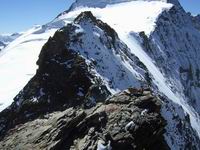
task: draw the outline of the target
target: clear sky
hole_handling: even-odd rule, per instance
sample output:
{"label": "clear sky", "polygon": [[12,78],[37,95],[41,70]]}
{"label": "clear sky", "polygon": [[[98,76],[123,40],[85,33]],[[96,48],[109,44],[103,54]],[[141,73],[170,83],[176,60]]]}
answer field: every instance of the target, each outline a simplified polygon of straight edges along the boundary
{"label": "clear sky", "polygon": [[179,0],[179,1],[185,10],[192,13],[194,15],[200,14],[200,0]]}
{"label": "clear sky", "polygon": [[32,27],[33,25],[38,24],[42,25],[50,21],[56,17],[57,15],[63,11],[68,9],[71,4],[71,3],[76,0],[0,0],[0,34],[5,33],[11,33],[15,32],[24,31]]}
{"label": "clear sky", "polygon": [[[68,9],[71,4],[74,0],[0,0],[0,34],[5,33],[11,33],[15,32],[24,31],[30,28],[31,27],[35,24],[44,24],[50,21],[54,18],[61,12]],[[193,13],[191,14],[200,14],[200,0],[180,0],[181,4],[182,4],[186,11],[189,11]]]}

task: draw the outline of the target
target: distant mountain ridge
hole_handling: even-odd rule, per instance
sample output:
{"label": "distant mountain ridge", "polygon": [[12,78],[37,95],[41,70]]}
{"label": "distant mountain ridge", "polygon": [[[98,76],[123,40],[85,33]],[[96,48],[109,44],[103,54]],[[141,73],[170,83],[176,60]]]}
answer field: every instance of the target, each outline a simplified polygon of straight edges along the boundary
{"label": "distant mountain ridge", "polygon": [[0,35],[0,50],[4,48],[10,43],[20,36],[22,33],[16,33],[12,34],[6,34]]}

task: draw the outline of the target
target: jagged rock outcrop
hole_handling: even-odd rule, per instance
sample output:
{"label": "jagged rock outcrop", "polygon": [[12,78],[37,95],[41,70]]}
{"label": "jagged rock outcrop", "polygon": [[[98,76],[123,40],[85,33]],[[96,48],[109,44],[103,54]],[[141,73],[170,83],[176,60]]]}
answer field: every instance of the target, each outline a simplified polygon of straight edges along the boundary
{"label": "jagged rock outcrop", "polygon": [[63,111],[56,112],[46,115],[42,118],[22,124],[9,131],[5,138],[0,143],[0,149],[43,149],[60,150],[64,149],[77,150],[81,149],[88,150],[104,150],[109,149],[118,150],[125,149],[129,150],[154,149],[160,149],[164,150],[168,148],[163,138],[164,128],[166,124],[165,120],[160,115],[161,102],[159,99],[152,95],[150,89],[135,89],[131,88],[119,93],[106,100],[106,103],[98,103],[94,108],[88,109],[82,109],[70,108]]}

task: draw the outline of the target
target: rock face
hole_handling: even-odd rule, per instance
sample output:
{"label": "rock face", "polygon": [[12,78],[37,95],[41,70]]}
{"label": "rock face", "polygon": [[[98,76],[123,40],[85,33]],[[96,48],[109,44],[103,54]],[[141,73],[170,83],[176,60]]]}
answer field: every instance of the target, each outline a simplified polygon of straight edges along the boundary
{"label": "rock face", "polygon": [[51,113],[33,121],[28,122],[25,124],[20,125],[9,131],[5,138],[0,143],[0,149],[44,149],[59,150],[64,149],[77,150],[81,149],[88,150],[108,150],[112,149],[117,150],[125,149],[129,150],[142,149],[168,149],[163,137],[164,129],[166,123],[160,114],[161,102],[159,99],[152,95],[148,89],[133,89],[132,88],[119,93],[106,100],[105,103],[99,103],[94,107],[90,109],[82,109],[70,108],[62,111]]}

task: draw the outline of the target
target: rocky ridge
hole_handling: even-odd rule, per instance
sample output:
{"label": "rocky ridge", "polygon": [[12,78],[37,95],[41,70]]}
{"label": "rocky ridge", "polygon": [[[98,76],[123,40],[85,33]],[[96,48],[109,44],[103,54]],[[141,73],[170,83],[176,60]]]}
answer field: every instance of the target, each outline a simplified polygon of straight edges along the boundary
{"label": "rocky ridge", "polygon": [[125,149],[129,150],[142,149],[169,149],[163,138],[164,128],[166,124],[165,120],[160,115],[161,102],[159,99],[152,95],[150,89],[135,89],[131,88],[119,93],[106,100],[105,103],[99,103],[94,107],[90,109],[83,109],[69,108],[65,110],[51,113],[32,121],[17,126],[8,132],[4,139],[0,143],[0,149],[47,149],[54,150],[58,149],[60,150],[64,149],[77,150],[81,149],[84,150],[108,150],[112,149],[117,150]]}

